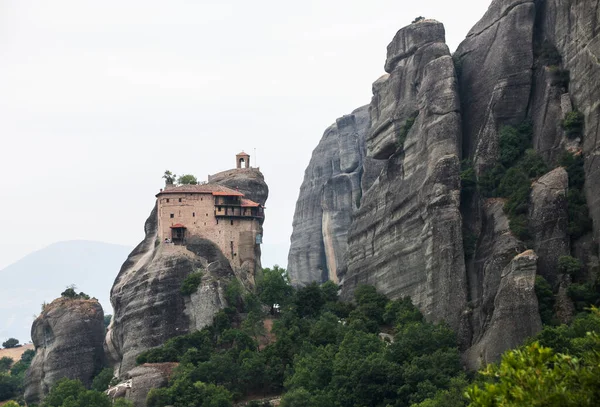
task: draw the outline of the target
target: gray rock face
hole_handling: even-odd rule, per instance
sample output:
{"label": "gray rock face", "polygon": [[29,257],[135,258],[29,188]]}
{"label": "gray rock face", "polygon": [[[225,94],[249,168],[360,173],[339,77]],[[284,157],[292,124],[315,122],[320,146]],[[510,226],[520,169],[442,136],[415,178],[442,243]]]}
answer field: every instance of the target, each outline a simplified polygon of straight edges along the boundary
{"label": "gray rock face", "polygon": [[266,203],[269,191],[268,187],[264,180],[264,177],[259,168],[244,168],[240,169],[234,169],[221,172],[213,175],[209,175],[208,180],[209,182],[213,182],[230,188],[239,190],[247,198],[263,205]]}
{"label": "gray rock face", "polygon": [[483,204],[482,228],[478,243],[476,256],[468,268],[469,272],[471,307],[471,329],[472,335],[471,344],[476,344],[482,341],[490,325],[494,310],[497,304],[497,296],[502,279],[503,272],[513,259],[515,255],[525,250],[525,244],[513,236],[509,228],[509,221],[503,210],[505,201],[501,199],[489,199]]}
{"label": "gray rock face", "polygon": [[32,338],[37,352],[25,377],[25,398],[28,404],[39,403],[48,393],[51,387],[61,378],[79,379],[88,387],[91,383],[93,378],[103,367],[106,361],[103,348],[104,328],[104,316],[102,308],[97,300],[81,300],[60,298],[47,305],[42,313],[34,322],[32,328]]}
{"label": "gray rock face", "polygon": [[314,281],[323,282],[329,280],[338,281],[346,270],[347,233],[351,223],[351,216],[358,206],[363,193],[373,182],[376,174],[381,171],[381,164],[365,157],[365,137],[369,124],[368,111],[367,107],[362,107],[339,119],[326,130],[320,143],[314,151],[301,188],[295,211],[288,263],[288,270],[293,284],[301,285]]}
{"label": "gray rock face", "polygon": [[516,125],[525,120],[531,91],[533,59],[533,37],[535,18],[534,0],[494,0],[485,15],[472,29],[456,51],[456,56],[460,69],[460,86],[461,102],[464,125],[464,152],[472,158],[478,172],[495,164],[498,154],[498,131],[502,125]]}
{"label": "gray rock face", "polygon": [[[157,232],[156,207],[145,224],[146,238],[129,256],[116,279],[111,292],[111,300],[114,310],[114,315],[106,337],[105,348],[115,369],[115,375],[120,377],[135,367],[135,358],[143,351],[161,345],[169,338],[187,333],[211,323],[215,313],[226,305],[223,296],[223,282],[236,277],[227,260],[217,246],[206,240],[198,239],[191,239],[187,246],[155,245]],[[199,269],[204,270],[204,276],[198,291],[189,297],[182,295],[180,291],[181,285],[186,276]]]}
{"label": "gray rock face", "polygon": [[[453,62],[445,42],[443,26],[438,22],[427,21],[402,28],[388,48],[388,61],[385,66],[392,71],[373,86],[374,95],[370,110],[372,124],[367,146],[369,154],[381,158],[387,158],[392,151],[398,151],[390,157],[377,181],[363,196],[361,206],[355,215],[349,235],[349,247],[348,272],[343,281],[342,296],[349,299],[358,284],[372,284],[391,298],[410,296],[427,317],[433,320],[446,320],[455,330],[461,327],[461,314],[466,306],[466,283],[459,204],[460,198],[459,158],[461,127],[460,110],[457,85]],[[419,113],[401,149],[397,144],[402,122],[417,111]],[[411,43],[410,38],[418,38],[417,42]]]}
{"label": "gray rock face", "polygon": [[493,313],[488,327],[480,341],[465,353],[464,360],[470,370],[478,369],[485,364],[499,360],[500,356],[504,351],[519,346],[525,338],[536,335],[541,329],[542,325],[539,314],[537,298],[534,289],[537,257],[534,251],[528,250],[516,256],[503,271],[497,293],[495,297]]}
{"label": "gray rock face", "polygon": [[538,9],[538,20],[540,41],[547,41],[556,46],[562,57],[562,64],[570,73],[569,93],[575,108],[584,113],[585,123],[583,141],[583,151],[585,160],[586,180],[586,194],[591,217],[594,221],[594,233],[597,245],[600,240],[600,106],[597,102],[600,98],[600,0],[583,0],[575,2],[569,2],[557,0],[536,1]]}
{"label": "gray rock face", "polygon": [[569,221],[567,196],[568,184],[568,174],[564,168],[559,167],[540,178],[533,184],[530,203],[529,226],[534,242],[534,249],[539,256],[538,265],[539,273],[552,284],[556,283],[559,275],[558,266],[558,260],[561,256],[570,255],[570,239],[568,233],[568,225]]}
{"label": "gray rock face", "polygon": [[178,364],[176,363],[156,363],[154,364],[146,364],[133,368],[125,377],[125,381],[109,389],[107,393],[111,399],[124,398],[132,401],[135,407],[145,407],[147,396],[151,389],[163,387],[167,386],[169,378],[172,376],[173,370]]}

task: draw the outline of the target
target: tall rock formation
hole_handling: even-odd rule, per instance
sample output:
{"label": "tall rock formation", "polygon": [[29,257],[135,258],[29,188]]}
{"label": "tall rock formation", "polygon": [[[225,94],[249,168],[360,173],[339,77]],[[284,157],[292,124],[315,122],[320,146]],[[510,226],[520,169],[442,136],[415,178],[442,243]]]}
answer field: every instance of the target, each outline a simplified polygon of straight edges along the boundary
{"label": "tall rock formation", "polygon": [[[481,20],[471,30],[450,61],[442,25],[428,19],[401,29],[388,47],[386,74],[374,83],[369,127],[366,131],[367,156],[382,162],[384,169],[369,188],[361,188],[362,198],[356,208],[345,210],[349,218],[346,271],[335,273],[342,286],[342,294],[347,300],[358,283],[372,284],[393,299],[409,295],[431,320],[445,320],[458,331],[469,366],[493,360],[504,350],[521,342],[540,328],[534,296],[527,290],[527,297],[507,295],[507,270],[527,269],[527,282],[537,271],[564,295],[569,280],[560,274],[558,259],[565,254],[578,257],[585,265],[589,281],[597,274],[600,219],[600,138],[597,133],[600,126],[600,43],[598,25],[600,18],[600,0],[565,1],[555,0],[494,0]],[[459,207],[459,159],[471,160],[478,178],[500,162],[500,133],[503,126],[517,126],[529,121],[533,128],[532,145],[551,171],[533,182],[525,213],[531,239],[522,242],[512,234],[503,199],[486,199],[477,192],[465,195]],[[317,193],[327,180],[309,175],[319,168],[312,159],[298,203],[316,222],[305,222],[310,216],[295,214],[289,269],[296,282],[322,281],[331,275],[323,239],[315,240],[322,228],[323,209],[307,202],[318,202]],[[566,150],[583,155],[585,162],[585,192],[594,226],[593,233],[576,239],[569,232],[569,174],[557,164]],[[569,135],[562,122],[574,110],[583,113],[584,127],[582,135]],[[323,139],[316,153],[323,158],[337,150]],[[314,226],[309,245],[299,243],[302,227]],[[500,317],[508,311],[523,322],[517,327],[510,327],[510,318]],[[525,268],[515,256],[533,248]],[[463,261],[462,233],[470,244]],[[510,339],[491,340],[499,332],[509,333]]]}
{"label": "tall rock formation", "polygon": [[455,329],[462,327],[461,314],[466,305],[467,288],[464,263],[460,211],[460,151],[461,129],[460,106],[454,65],[446,43],[443,24],[429,19],[401,29],[388,47],[388,55],[385,67],[388,75],[375,82],[373,100],[370,107],[371,127],[367,141],[369,155],[379,159],[387,159],[384,169],[372,188],[365,192],[349,233],[349,249],[348,272],[343,282],[342,295],[348,299],[358,284],[371,284],[393,299],[409,295],[429,319],[446,321]]}
{"label": "tall rock formation", "polygon": [[48,393],[53,385],[62,378],[79,379],[87,386],[91,385],[93,377],[103,368],[106,361],[103,348],[104,330],[104,316],[102,308],[96,299],[92,300],[60,298],[45,306],[41,314],[33,323],[31,336],[35,346],[36,354],[26,375],[25,382],[25,399],[28,404],[39,403]]}
{"label": "tall rock formation", "polygon": [[559,0],[537,0],[536,4],[538,13],[536,39],[541,44],[545,42],[556,48],[561,56],[562,67],[569,72],[568,93],[563,95],[568,105],[571,101],[575,108],[584,115],[584,130],[581,145],[585,162],[586,183],[585,188],[590,214],[594,222],[594,234],[597,248],[600,240],[600,103],[600,38],[600,0],[563,1]]}
{"label": "tall rock formation", "polygon": [[381,170],[382,164],[366,157],[365,137],[369,126],[368,106],[364,106],[339,119],[326,130],[318,146],[314,151],[301,187],[294,217],[294,227],[288,261],[288,270],[293,284],[302,285],[314,281],[324,282],[328,280],[339,281],[346,269],[347,235],[351,222],[352,213],[358,208],[362,194],[368,189]]}
{"label": "tall rock formation", "polygon": [[459,77],[464,137],[464,154],[474,160],[478,174],[484,169],[494,165],[498,156],[498,130],[503,125],[517,125],[525,120],[531,90],[533,59],[533,36],[535,20],[535,8],[533,0],[494,0],[483,18],[473,27],[455,53],[460,72]]}
{"label": "tall rock formation", "polygon": [[[234,279],[240,279],[245,286],[251,286],[254,281],[254,270],[242,270],[244,265],[234,269],[228,259],[212,241],[194,236],[187,237],[184,245],[163,244],[158,237],[157,207],[155,206],[145,224],[145,238],[132,252],[123,265],[114,283],[111,293],[114,314],[106,336],[105,349],[111,365],[115,367],[115,375],[124,379],[136,365],[136,357],[143,351],[161,345],[170,338],[200,329],[212,323],[214,315],[221,309],[227,306],[224,291],[228,283]],[[241,190],[248,189],[249,194],[263,204],[267,199],[268,189],[260,172],[243,170],[234,176],[224,175],[218,182],[234,182]],[[186,296],[180,292],[182,284],[187,275],[200,270],[203,274],[202,280],[196,292]]]}

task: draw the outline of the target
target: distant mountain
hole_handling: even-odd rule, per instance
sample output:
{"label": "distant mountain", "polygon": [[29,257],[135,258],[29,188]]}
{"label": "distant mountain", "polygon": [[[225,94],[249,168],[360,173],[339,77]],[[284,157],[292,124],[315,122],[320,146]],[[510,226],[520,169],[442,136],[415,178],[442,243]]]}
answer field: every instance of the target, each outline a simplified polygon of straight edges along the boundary
{"label": "distant mountain", "polygon": [[120,268],[132,248],[125,246],[92,241],[67,241],[56,243],[26,256],[12,265],[0,270],[0,343],[13,336],[23,343],[30,341],[30,330],[32,321],[40,312],[42,303],[53,301],[68,285],[75,284],[77,289],[99,299],[106,315],[113,313],[109,298],[111,287]]}

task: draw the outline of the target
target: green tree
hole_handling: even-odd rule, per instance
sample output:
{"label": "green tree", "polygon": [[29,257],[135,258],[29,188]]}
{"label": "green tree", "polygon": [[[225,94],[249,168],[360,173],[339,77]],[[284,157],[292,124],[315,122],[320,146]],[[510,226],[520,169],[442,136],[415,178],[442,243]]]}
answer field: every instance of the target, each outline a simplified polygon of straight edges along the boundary
{"label": "green tree", "polygon": [[110,383],[113,378],[113,369],[109,368],[105,368],[97,374],[94,378],[92,382],[91,389],[101,392],[106,391],[109,387]]}
{"label": "green tree", "polygon": [[5,348],[14,348],[18,346],[19,346],[19,340],[15,338],[10,338],[1,344]]}
{"label": "green tree", "polygon": [[[589,351],[580,358],[565,354],[555,353],[552,349],[541,346],[537,341],[521,349],[505,353],[499,365],[490,365],[482,372],[490,380],[482,386],[476,385],[471,386],[467,392],[472,407],[511,406],[578,407],[597,406],[597,402],[600,398],[600,354],[596,351]],[[597,350],[600,348],[600,338],[595,334],[591,334]]]}
{"label": "green tree", "polygon": [[93,390],[86,390],[82,383],[78,380],[72,380],[63,378],[54,385],[47,396],[42,403],[42,407],[111,407],[112,404],[107,396],[103,393]]}
{"label": "green tree", "polygon": [[198,183],[197,179],[194,175],[190,174],[186,174],[179,177],[177,181],[179,185],[197,185]]}
{"label": "green tree", "polygon": [[165,179],[165,183],[168,185],[172,185],[174,184],[176,179],[177,179],[177,176],[170,171],[168,170],[166,170],[162,178]]}
{"label": "green tree", "polygon": [[582,265],[579,259],[570,256],[561,256],[558,260],[558,266],[559,272],[573,276],[576,276],[582,269]]}
{"label": "green tree", "polygon": [[112,319],[112,315],[111,314],[108,314],[104,315],[104,326],[106,330],[110,324],[110,323]]}
{"label": "green tree", "polygon": [[275,309],[275,305],[281,305],[285,304],[292,294],[292,288],[289,282],[286,270],[276,265],[272,269],[268,268],[263,269],[262,273],[257,282],[257,293],[261,302],[270,307],[271,314],[273,314]]}
{"label": "green tree", "polygon": [[0,373],[4,373],[9,371],[11,369],[10,368],[14,362],[12,358],[8,357],[4,357],[0,358]]}

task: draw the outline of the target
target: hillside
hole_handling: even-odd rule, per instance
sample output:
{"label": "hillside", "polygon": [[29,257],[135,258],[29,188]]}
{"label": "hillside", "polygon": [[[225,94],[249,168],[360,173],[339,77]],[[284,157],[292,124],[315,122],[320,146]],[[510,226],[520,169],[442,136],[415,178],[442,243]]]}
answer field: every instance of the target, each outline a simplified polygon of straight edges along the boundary
{"label": "hillside", "polygon": [[15,362],[20,360],[21,356],[25,351],[34,349],[34,345],[32,344],[28,344],[21,346],[17,347],[8,349],[0,349],[0,359],[4,357],[9,357],[15,361]]}
{"label": "hillside", "polygon": [[86,292],[91,296],[98,298],[107,315],[112,312],[109,299],[109,293],[115,274],[131,250],[130,247],[94,241],[67,241],[55,243],[27,256],[0,271],[0,342],[14,336],[24,344],[30,341],[30,332],[33,319],[39,314],[42,302],[50,302],[59,295],[67,285],[75,284],[78,290]]}

